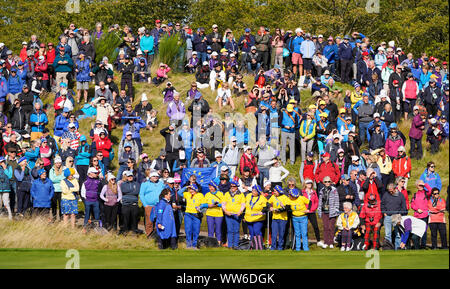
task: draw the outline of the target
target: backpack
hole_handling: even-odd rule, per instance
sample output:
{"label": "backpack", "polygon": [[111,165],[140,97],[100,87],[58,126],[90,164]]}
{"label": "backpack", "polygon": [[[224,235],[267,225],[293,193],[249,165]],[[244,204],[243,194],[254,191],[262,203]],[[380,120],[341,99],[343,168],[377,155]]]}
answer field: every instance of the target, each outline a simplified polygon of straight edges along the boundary
{"label": "backpack", "polygon": [[251,247],[250,241],[246,239],[240,239],[238,245],[238,250],[250,250],[250,245]]}
{"label": "backpack", "polygon": [[198,245],[200,248],[205,247],[215,247],[213,248],[219,247],[219,244],[217,239],[213,237],[205,237],[199,236],[198,241]]}

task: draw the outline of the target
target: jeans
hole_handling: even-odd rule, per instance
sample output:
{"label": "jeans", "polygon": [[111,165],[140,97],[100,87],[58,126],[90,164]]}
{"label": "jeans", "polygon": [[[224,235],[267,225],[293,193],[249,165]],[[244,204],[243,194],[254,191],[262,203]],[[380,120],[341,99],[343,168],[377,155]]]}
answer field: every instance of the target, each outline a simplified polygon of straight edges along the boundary
{"label": "jeans", "polygon": [[256,236],[262,236],[262,230],[264,223],[263,221],[259,221],[257,222],[247,222],[248,228],[249,229],[250,237],[252,238]]}
{"label": "jeans", "polygon": [[248,63],[247,64],[247,69],[248,73],[257,73],[259,70],[261,66],[261,64],[259,63],[256,64],[256,68],[255,71],[252,70],[252,66],[250,62]]}
{"label": "jeans", "polygon": [[261,188],[263,186],[264,182],[264,177],[267,180],[269,180],[269,168],[263,167],[258,167],[259,171],[260,171],[259,180],[258,179],[260,186],[261,184]]}
{"label": "jeans", "polygon": [[[385,235],[385,239],[391,242],[392,244],[392,230],[393,226],[392,223],[391,216],[385,216],[384,219]],[[396,250],[400,247],[401,239],[400,235],[396,226],[394,226],[395,243],[394,245]]]}
{"label": "jeans", "polygon": [[295,238],[296,251],[300,251],[301,245],[303,245],[303,250],[305,251],[309,251],[307,233],[308,217],[306,216],[297,217],[293,216],[292,220],[296,239]]}
{"label": "jeans", "polygon": [[93,202],[85,201],[85,214],[84,225],[87,225],[88,222],[90,217],[91,210],[93,211],[95,220],[99,220],[100,216],[99,202],[97,201]]}
{"label": "jeans", "polygon": [[200,231],[201,220],[197,218],[194,214],[190,213],[186,213],[185,216],[185,226],[186,240],[186,244],[187,248],[196,248],[197,246],[197,242]]}
{"label": "jeans", "polygon": [[217,217],[207,216],[208,233],[208,237],[214,237],[215,234],[216,239],[220,242],[222,238],[222,227],[223,217]]}
{"label": "jeans", "polygon": [[359,125],[359,135],[362,145],[365,142],[366,138],[366,136],[367,130],[369,126],[369,122],[361,122],[360,120]]}
{"label": "jeans", "polygon": [[284,238],[285,230],[286,228],[287,220],[273,219],[272,220],[272,239],[271,250],[283,250]]}
{"label": "jeans", "polygon": [[202,63],[207,60],[207,53],[205,52],[201,52],[197,51],[198,57],[201,61],[199,62]]}
{"label": "jeans", "polygon": [[230,216],[225,216],[226,223],[227,229],[227,233],[228,247],[231,248],[237,248],[239,243],[239,234],[240,224],[241,218],[236,216],[237,215],[234,215]]}

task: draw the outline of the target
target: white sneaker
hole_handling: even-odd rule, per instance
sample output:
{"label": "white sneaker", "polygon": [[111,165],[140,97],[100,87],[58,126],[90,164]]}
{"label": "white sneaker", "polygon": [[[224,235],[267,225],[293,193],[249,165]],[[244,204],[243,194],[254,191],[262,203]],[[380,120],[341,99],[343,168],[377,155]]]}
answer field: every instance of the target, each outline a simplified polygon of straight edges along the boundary
{"label": "white sneaker", "polygon": [[329,245],[323,244],[322,247],[324,249],[326,249],[328,246]]}
{"label": "white sneaker", "polygon": [[323,247],[324,243],[322,241],[318,241],[320,242],[317,242],[317,246],[319,247]]}
{"label": "white sneaker", "polygon": [[342,252],[346,250],[344,246],[341,246],[340,252],[341,250]]}
{"label": "white sneaker", "polygon": [[331,249],[335,247],[333,245],[329,245],[330,250]]}
{"label": "white sneaker", "polygon": [[352,248],[348,247],[347,246],[346,251],[351,251],[351,249]]}

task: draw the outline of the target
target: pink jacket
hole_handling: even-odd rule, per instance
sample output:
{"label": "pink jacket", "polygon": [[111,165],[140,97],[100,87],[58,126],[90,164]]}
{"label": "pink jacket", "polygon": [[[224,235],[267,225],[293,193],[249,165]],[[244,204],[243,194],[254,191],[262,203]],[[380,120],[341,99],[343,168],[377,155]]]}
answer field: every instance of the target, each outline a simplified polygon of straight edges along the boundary
{"label": "pink jacket", "polygon": [[318,198],[316,191],[313,190],[309,198],[306,190],[302,190],[301,192],[304,197],[310,200],[311,204],[310,213],[314,213],[317,210],[319,201]]}
{"label": "pink jacket", "polygon": [[401,137],[398,137],[398,139],[394,140],[392,138],[388,137],[386,141],[385,148],[386,154],[391,157],[396,157],[398,153],[398,147],[403,146],[405,146]]}
{"label": "pink jacket", "polygon": [[[445,210],[446,206],[445,200],[440,197],[436,200],[432,196],[428,202],[428,208],[430,213],[429,218],[429,223],[445,223],[445,214],[440,211]],[[435,201],[436,205],[434,207],[433,204]]]}
{"label": "pink jacket", "polygon": [[[430,195],[431,197],[431,192],[432,188],[427,184],[425,182],[425,185],[424,190],[420,190],[416,192],[411,200],[411,207],[414,211],[414,217],[419,218],[424,218],[428,216],[428,202]],[[417,210],[421,208],[422,212],[423,213],[418,213]]]}
{"label": "pink jacket", "polygon": [[171,69],[172,68],[168,67],[164,69],[159,68],[156,72],[157,77],[164,78],[168,78],[167,74]]}

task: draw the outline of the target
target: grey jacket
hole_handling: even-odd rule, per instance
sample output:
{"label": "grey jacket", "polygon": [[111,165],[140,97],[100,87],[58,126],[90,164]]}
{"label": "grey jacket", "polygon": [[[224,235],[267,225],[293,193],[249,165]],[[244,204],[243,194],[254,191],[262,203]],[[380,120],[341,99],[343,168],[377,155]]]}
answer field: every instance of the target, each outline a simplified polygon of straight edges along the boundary
{"label": "grey jacket", "polygon": [[270,161],[276,156],[275,153],[275,149],[273,149],[270,145],[266,144],[264,147],[258,146],[255,153],[255,157],[259,157],[258,158],[257,166],[259,167],[270,168],[263,165],[265,164],[265,163]]}
{"label": "grey jacket", "polygon": [[[329,217],[331,218],[339,216],[340,212],[339,211],[339,196],[337,190],[334,186],[331,186],[331,190],[328,197],[329,211]],[[318,209],[317,208],[318,216],[321,217],[322,215],[322,206],[323,198],[322,198],[325,187],[323,187],[319,192],[319,197],[318,195],[319,200]]]}
{"label": "grey jacket", "polygon": [[367,104],[363,103],[358,108],[359,121],[362,122],[370,122],[373,120],[373,116],[375,109],[375,108],[372,104],[368,103]]}
{"label": "grey jacket", "polygon": [[223,161],[229,166],[236,166],[239,164],[240,158],[240,154],[239,149],[237,146],[233,149],[231,145],[226,146],[228,147],[223,148],[222,154],[223,156]]}

